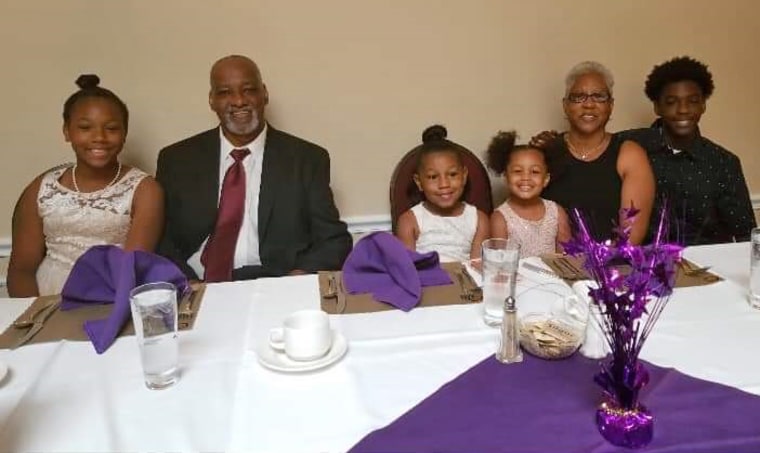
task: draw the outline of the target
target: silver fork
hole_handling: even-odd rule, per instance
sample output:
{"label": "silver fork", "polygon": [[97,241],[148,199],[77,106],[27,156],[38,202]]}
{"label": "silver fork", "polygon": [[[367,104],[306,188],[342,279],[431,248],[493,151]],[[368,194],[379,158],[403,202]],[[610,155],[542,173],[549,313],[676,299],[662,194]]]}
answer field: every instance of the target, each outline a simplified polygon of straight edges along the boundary
{"label": "silver fork", "polygon": [[460,299],[465,300],[471,300],[472,295],[470,291],[465,284],[464,279],[464,277],[461,272],[456,274],[460,287],[461,291],[460,295]]}
{"label": "silver fork", "polygon": [[52,301],[38,308],[24,319],[18,319],[12,324],[14,328],[21,329],[31,327],[34,323],[37,316],[44,312],[52,306],[58,303],[58,301]]}
{"label": "silver fork", "polygon": [[482,289],[476,286],[470,287],[464,281],[472,281],[466,271],[462,271],[456,274],[462,291],[460,294],[460,299],[475,302],[482,300]]}
{"label": "silver fork", "polygon": [[35,318],[34,322],[30,329],[22,336],[12,348],[15,349],[29,342],[44,326],[47,321],[58,309],[60,301],[56,301],[56,302],[46,307],[39,316]]}
{"label": "silver fork", "polygon": [[192,289],[190,293],[187,298],[187,303],[183,305],[178,314],[179,318],[185,319],[190,318],[194,315],[193,308],[193,304],[199,292],[198,290]]}
{"label": "silver fork", "polygon": [[555,262],[565,271],[568,272],[568,277],[581,280],[586,278],[586,274],[573,263],[565,257],[558,257]]}

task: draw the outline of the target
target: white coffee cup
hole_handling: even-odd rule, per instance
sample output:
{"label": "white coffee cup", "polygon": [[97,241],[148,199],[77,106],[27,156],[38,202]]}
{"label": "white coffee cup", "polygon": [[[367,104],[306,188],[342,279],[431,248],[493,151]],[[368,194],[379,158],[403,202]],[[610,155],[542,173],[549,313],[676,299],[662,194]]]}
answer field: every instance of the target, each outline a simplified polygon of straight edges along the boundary
{"label": "white coffee cup", "polygon": [[309,361],[317,359],[325,355],[330,349],[332,342],[332,332],[330,328],[329,318],[327,314],[320,310],[302,310],[293,313],[286,318],[282,327],[271,329],[269,338],[270,346],[275,349],[283,351],[291,359],[297,361]]}

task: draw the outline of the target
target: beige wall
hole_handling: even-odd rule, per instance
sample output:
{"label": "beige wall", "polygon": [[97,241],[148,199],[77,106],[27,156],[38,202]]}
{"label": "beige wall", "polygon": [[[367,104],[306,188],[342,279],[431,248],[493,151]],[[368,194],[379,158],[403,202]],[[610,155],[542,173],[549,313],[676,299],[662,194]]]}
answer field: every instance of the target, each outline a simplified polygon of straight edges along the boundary
{"label": "beige wall", "polygon": [[270,120],[276,126],[323,145],[331,151],[334,191],[344,217],[387,213],[387,183],[395,161],[418,142],[422,128],[437,121],[447,125],[451,138],[480,153],[495,130],[515,127],[525,140],[537,130],[564,127],[560,106],[565,70],[582,59],[596,59],[610,66],[616,77],[616,105],[610,130],[648,124],[653,114],[642,93],[643,80],[653,65],[675,55],[688,54],[708,62],[718,85],[702,124],[704,133],[740,155],[753,192],[760,192],[760,164],[753,157],[760,138],[760,90],[759,27],[760,3],[753,0],[609,0],[455,1],[411,0],[369,1],[335,0],[223,0],[205,3],[199,0],[5,0],[0,7],[0,47],[4,109],[0,113],[0,237],[10,235],[10,214],[21,188],[42,170],[73,157],[60,132],[62,103],[74,88],[73,80],[82,72],[95,72],[128,103],[133,118],[124,159],[153,172],[158,148],[215,124],[207,105],[207,69],[216,58],[231,53],[245,53],[259,62],[271,95]]}

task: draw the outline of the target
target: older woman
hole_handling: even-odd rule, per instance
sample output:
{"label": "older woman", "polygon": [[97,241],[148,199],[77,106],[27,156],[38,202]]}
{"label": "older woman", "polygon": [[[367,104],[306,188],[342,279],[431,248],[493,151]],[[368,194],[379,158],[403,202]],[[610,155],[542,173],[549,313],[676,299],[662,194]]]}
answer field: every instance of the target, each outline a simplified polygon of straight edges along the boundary
{"label": "older woman", "polygon": [[552,179],[541,196],[553,200],[569,210],[578,209],[588,221],[594,236],[598,239],[605,239],[611,236],[614,225],[626,221],[620,215],[620,209],[632,206],[640,211],[631,225],[631,242],[640,243],[645,237],[655,195],[655,182],[646,152],[635,142],[625,140],[618,135],[607,132],[605,128],[611,114],[614,102],[612,95],[613,77],[607,68],[596,62],[582,62],[571,69],[566,78],[566,88],[563,106],[570,129],[548,145],[546,150]]}

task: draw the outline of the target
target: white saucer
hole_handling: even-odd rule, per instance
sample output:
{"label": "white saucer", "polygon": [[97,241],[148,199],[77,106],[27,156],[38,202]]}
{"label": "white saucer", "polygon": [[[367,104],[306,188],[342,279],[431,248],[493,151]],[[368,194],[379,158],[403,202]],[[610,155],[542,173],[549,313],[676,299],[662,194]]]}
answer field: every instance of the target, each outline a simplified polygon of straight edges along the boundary
{"label": "white saucer", "polygon": [[331,348],[326,355],[317,359],[310,361],[296,361],[289,358],[284,352],[275,350],[267,345],[262,347],[258,352],[258,358],[260,363],[265,367],[276,371],[293,373],[311,371],[326,367],[334,363],[343,357],[347,351],[348,347],[348,343],[345,337],[337,331],[333,331],[333,339]]}
{"label": "white saucer", "polygon": [[2,384],[5,377],[8,372],[8,365],[4,362],[0,361],[0,385]]}

